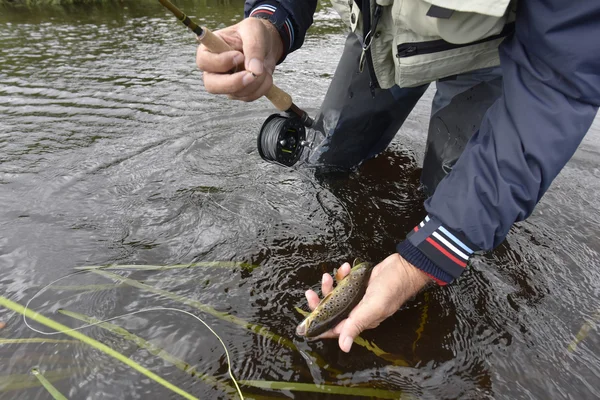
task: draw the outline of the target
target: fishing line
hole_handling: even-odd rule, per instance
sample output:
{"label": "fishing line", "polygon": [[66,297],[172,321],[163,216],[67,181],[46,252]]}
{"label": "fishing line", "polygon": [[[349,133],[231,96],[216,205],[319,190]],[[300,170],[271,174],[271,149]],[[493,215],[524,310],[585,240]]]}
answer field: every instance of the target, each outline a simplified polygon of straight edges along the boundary
{"label": "fishing line", "polygon": [[265,126],[259,138],[259,151],[262,151],[262,155],[266,158],[272,161],[278,162],[278,156],[277,152],[278,148],[281,144],[279,138],[282,131],[284,131],[284,125],[286,124],[287,120],[283,118],[273,118],[269,124]]}
{"label": "fishing line", "polygon": [[[233,374],[231,367],[231,361],[229,353],[226,346],[218,334],[204,321],[199,317],[187,311],[170,307],[150,307],[124,314],[81,326],[77,328],[53,332],[47,332],[41,331],[31,326],[27,321],[26,313],[29,308],[30,303],[43,292],[54,284],[64,279],[83,273],[90,272],[90,270],[83,270],[81,271],[73,272],[55,280],[38,290],[31,299],[28,300],[25,306],[25,313],[23,313],[23,321],[28,328],[36,333],[48,336],[67,333],[68,332],[77,331],[121,318],[134,315],[145,312],[152,311],[158,311],[162,310],[179,312],[191,316],[199,321],[218,339],[224,350],[226,357],[228,369],[228,373],[233,382],[240,397],[243,400],[244,398],[236,379]],[[99,267],[98,269],[103,269],[108,267]]]}

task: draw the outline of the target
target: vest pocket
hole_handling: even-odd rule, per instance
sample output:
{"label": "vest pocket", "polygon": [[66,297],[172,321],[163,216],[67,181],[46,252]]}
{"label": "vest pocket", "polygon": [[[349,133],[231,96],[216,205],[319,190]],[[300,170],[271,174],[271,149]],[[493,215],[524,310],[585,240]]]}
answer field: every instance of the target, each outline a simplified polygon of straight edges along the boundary
{"label": "vest pocket", "polygon": [[400,44],[396,46],[397,50],[396,57],[401,58],[434,53],[456,49],[471,46],[481,44],[505,37],[514,32],[514,23],[511,23],[504,26],[503,30],[498,34],[470,43],[457,44],[448,42],[442,39],[436,40]]}
{"label": "vest pocket", "polygon": [[511,34],[514,30],[514,24],[508,24],[501,33],[472,43],[464,44],[449,43],[443,40],[437,40],[407,43],[397,43],[398,38],[395,39],[394,47],[395,55],[394,59],[395,65],[395,81],[401,87],[412,87],[427,83],[450,76],[470,71],[499,65],[498,47],[507,35]]}
{"label": "vest pocket", "polygon": [[[498,16],[484,13],[461,11],[465,7],[472,3],[478,5],[493,5],[499,0],[463,0],[459,1],[445,0],[396,0],[391,7],[392,19],[398,33],[410,32],[425,39],[433,39],[440,38],[453,43],[470,43],[499,33],[507,21],[507,12]],[[446,16],[434,17],[430,13],[432,7],[445,10],[450,13]],[[503,1],[501,6],[507,11],[508,1]],[[457,1],[463,7],[458,7]]]}

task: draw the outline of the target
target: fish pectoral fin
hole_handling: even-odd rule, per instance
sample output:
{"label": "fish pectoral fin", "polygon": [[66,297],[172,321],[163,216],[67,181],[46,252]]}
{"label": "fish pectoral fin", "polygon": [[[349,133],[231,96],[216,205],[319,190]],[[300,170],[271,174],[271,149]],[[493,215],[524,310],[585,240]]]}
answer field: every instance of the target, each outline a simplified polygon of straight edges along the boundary
{"label": "fish pectoral fin", "polygon": [[301,315],[306,318],[310,313],[311,312],[302,309],[298,307],[295,307],[296,312],[297,312]]}
{"label": "fish pectoral fin", "polygon": [[319,305],[323,303],[329,298],[332,296],[333,292],[333,289],[331,292],[324,297],[323,298],[320,302]]}
{"label": "fish pectoral fin", "polygon": [[331,292],[322,298],[317,306],[311,313],[312,314],[316,312],[320,312],[320,309],[323,304],[331,297],[334,291],[332,289],[332,292]]}
{"label": "fish pectoral fin", "polygon": [[337,269],[334,269],[334,275],[336,283],[338,283],[342,281],[345,277],[342,277],[339,268],[335,268]]}

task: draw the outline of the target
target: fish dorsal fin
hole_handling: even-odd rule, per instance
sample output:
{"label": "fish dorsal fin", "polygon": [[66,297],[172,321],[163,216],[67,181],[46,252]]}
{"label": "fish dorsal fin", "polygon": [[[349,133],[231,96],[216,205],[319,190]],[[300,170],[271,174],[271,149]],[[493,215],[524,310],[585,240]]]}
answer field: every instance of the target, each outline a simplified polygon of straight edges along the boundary
{"label": "fish dorsal fin", "polygon": [[352,267],[354,267],[360,264],[361,262],[362,264],[362,260],[358,259],[360,258],[355,258],[353,262]]}

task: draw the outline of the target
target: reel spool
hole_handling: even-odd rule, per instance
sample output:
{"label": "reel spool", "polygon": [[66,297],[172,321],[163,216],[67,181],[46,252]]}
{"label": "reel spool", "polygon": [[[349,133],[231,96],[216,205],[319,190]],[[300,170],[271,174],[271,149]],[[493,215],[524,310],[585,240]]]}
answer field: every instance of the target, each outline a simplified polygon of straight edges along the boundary
{"label": "reel spool", "polygon": [[288,166],[293,166],[299,159],[305,146],[310,146],[306,139],[306,129],[299,117],[284,113],[281,114],[273,114],[268,117],[263,124],[257,139],[257,145],[260,156],[267,161],[273,161]]}

